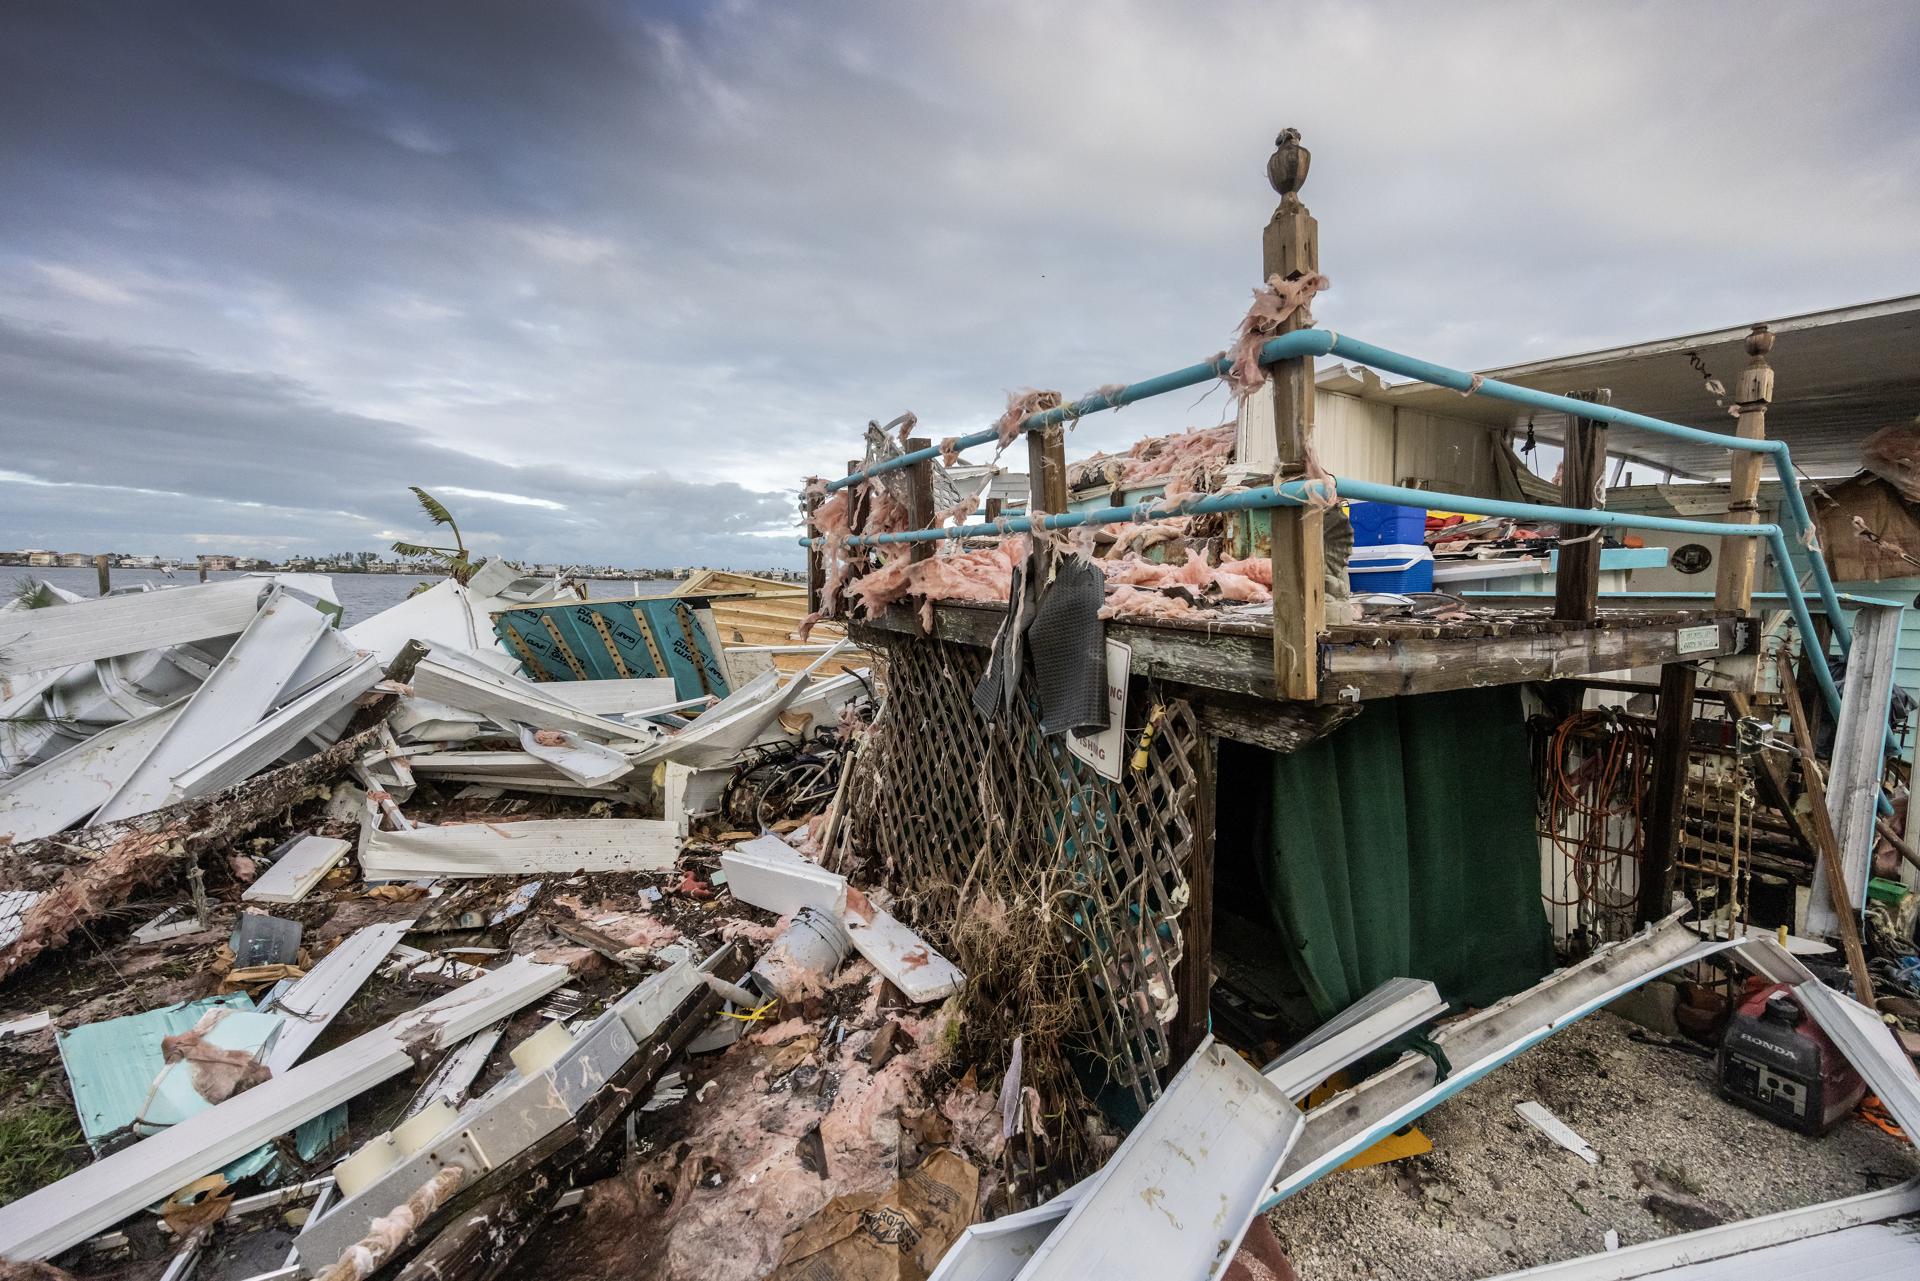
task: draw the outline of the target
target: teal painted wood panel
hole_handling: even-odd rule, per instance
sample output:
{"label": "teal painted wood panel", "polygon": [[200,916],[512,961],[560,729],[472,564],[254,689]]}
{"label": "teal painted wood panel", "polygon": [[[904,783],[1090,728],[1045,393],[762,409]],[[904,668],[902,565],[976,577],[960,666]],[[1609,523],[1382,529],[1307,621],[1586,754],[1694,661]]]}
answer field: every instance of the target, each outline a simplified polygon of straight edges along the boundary
{"label": "teal painted wood panel", "polygon": [[560,602],[501,611],[493,615],[496,634],[521,661],[531,679],[557,681],[633,678],[673,678],[677,697],[685,699],[730,693],[706,598],[644,597],[617,600]]}

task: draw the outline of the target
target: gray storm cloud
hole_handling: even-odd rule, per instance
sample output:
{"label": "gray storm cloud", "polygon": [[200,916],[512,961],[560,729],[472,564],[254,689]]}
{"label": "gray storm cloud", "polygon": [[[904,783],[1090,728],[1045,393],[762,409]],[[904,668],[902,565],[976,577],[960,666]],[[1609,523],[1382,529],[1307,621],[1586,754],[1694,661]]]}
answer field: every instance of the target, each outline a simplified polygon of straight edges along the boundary
{"label": "gray storm cloud", "polygon": [[[932,6],[544,3],[98,5],[15,0],[0,23],[0,542],[186,550],[212,536],[263,550],[368,546],[415,526],[405,484],[457,486],[461,513],[513,555],[637,563],[795,563],[783,529],[801,475],[842,470],[865,420],[914,409],[932,436],[985,425],[1011,387],[1074,391],[1187,363],[1222,346],[1245,304],[1271,199],[1260,173],[1276,128],[1300,126],[1316,156],[1309,188],[1334,289],[1317,308],[1325,324],[1459,364],[1498,363],[1900,293],[1919,275],[1920,127],[1907,72],[1920,58],[1920,23],[1906,4],[1782,5],[1011,4]],[[1219,396],[1094,419],[1077,429],[1076,452],[1222,417]]]}

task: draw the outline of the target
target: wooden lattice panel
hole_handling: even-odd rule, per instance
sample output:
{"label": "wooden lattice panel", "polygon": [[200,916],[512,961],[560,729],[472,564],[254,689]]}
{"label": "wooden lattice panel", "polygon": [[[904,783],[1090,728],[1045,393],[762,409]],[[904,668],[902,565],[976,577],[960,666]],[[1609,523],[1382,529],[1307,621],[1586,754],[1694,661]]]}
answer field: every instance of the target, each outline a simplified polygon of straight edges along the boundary
{"label": "wooden lattice panel", "polygon": [[[1143,1106],[1155,1097],[1169,1059],[1167,1028],[1177,1010],[1174,972],[1184,950],[1179,918],[1188,898],[1184,872],[1193,854],[1201,731],[1189,705],[1175,699],[1164,704],[1142,770],[1127,763],[1120,783],[1111,782],[1069,753],[1064,738],[1042,736],[1029,671],[1012,714],[991,726],[970,701],[988,658],[983,650],[946,642],[874,631],[859,639],[885,649],[888,696],[852,786],[855,849],[878,856],[910,919],[936,939],[961,910],[965,886],[1058,869],[1081,986],[1071,1048],[1103,1061],[1114,1082],[1130,1087]],[[1129,701],[1129,757],[1154,700],[1138,680]]]}

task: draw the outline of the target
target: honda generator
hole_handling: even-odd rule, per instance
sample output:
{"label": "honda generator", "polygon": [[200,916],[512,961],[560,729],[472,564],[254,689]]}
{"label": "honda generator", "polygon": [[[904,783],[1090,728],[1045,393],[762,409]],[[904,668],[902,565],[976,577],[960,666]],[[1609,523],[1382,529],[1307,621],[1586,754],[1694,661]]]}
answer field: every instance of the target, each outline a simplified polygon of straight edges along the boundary
{"label": "honda generator", "polygon": [[1859,1104],[1865,1092],[1864,1082],[1839,1053],[1833,1043],[1803,1009],[1788,986],[1753,979],[1743,1000],[1730,1018],[1721,1041],[1717,1062],[1720,1094],[1781,1125],[1813,1136],[1825,1135]]}

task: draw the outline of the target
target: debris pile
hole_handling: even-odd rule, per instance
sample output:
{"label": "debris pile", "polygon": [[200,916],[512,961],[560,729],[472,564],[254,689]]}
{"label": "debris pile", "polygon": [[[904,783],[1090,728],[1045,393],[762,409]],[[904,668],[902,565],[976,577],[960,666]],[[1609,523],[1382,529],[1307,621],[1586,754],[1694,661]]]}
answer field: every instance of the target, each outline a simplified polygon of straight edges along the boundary
{"label": "debris pile", "polygon": [[[842,641],[795,675],[769,670],[720,696],[678,701],[669,681],[534,682],[489,637],[475,587],[448,581],[344,633],[277,585],[179,589],[131,598],[167,647],[150,663],[190,677],[156,710],[128,709],[62,751],[48,734],[18,743],[10,813],[49,815],[13,843],[9,884],[24,884],[43,849],[101,847],[38,890],[19,888],[0,1061],[38,1097],[71,1099],[82,1145],[50,1156],[51,1182],[10,1188],[0,1211],[0,1257],[57,1260],[79,1275],[122,1270],[146,1260],[228,1276],[495,1275],[515,1254],[600,1254],[593,1270],[640,1250],[645,1275],[810,1275],[828,1259],[852,1275],[925,1275],[998,1186],[999,1104],[952,1063],[964,973],[889,912],[879,886],[857,886],[800,851],[832,826],[848,750],[873,712],[875,681],[865,668],[817,676],[849,651]],[[84,775],[96,792],[48,798],[45,767],[156,711],[183,716],[218,699],[224,734],[136,741]],[[96,603],[64,602],[15,630],[17,662],[112,663],[90,626],[49,629],[64,610],[84,619]],[[183,838],[208,808],[247,811],[204,841]],[[915,1225],[910,1246],[860,1229],[878,1213]],[[550,1216],[580,1206],[579,1231],[540,1236]],[[40,931],[37,914],[63,902],[74,928]],[[25,666],[26,687],[69,697]],[[103,863],[126,872],[105,892]]]}

